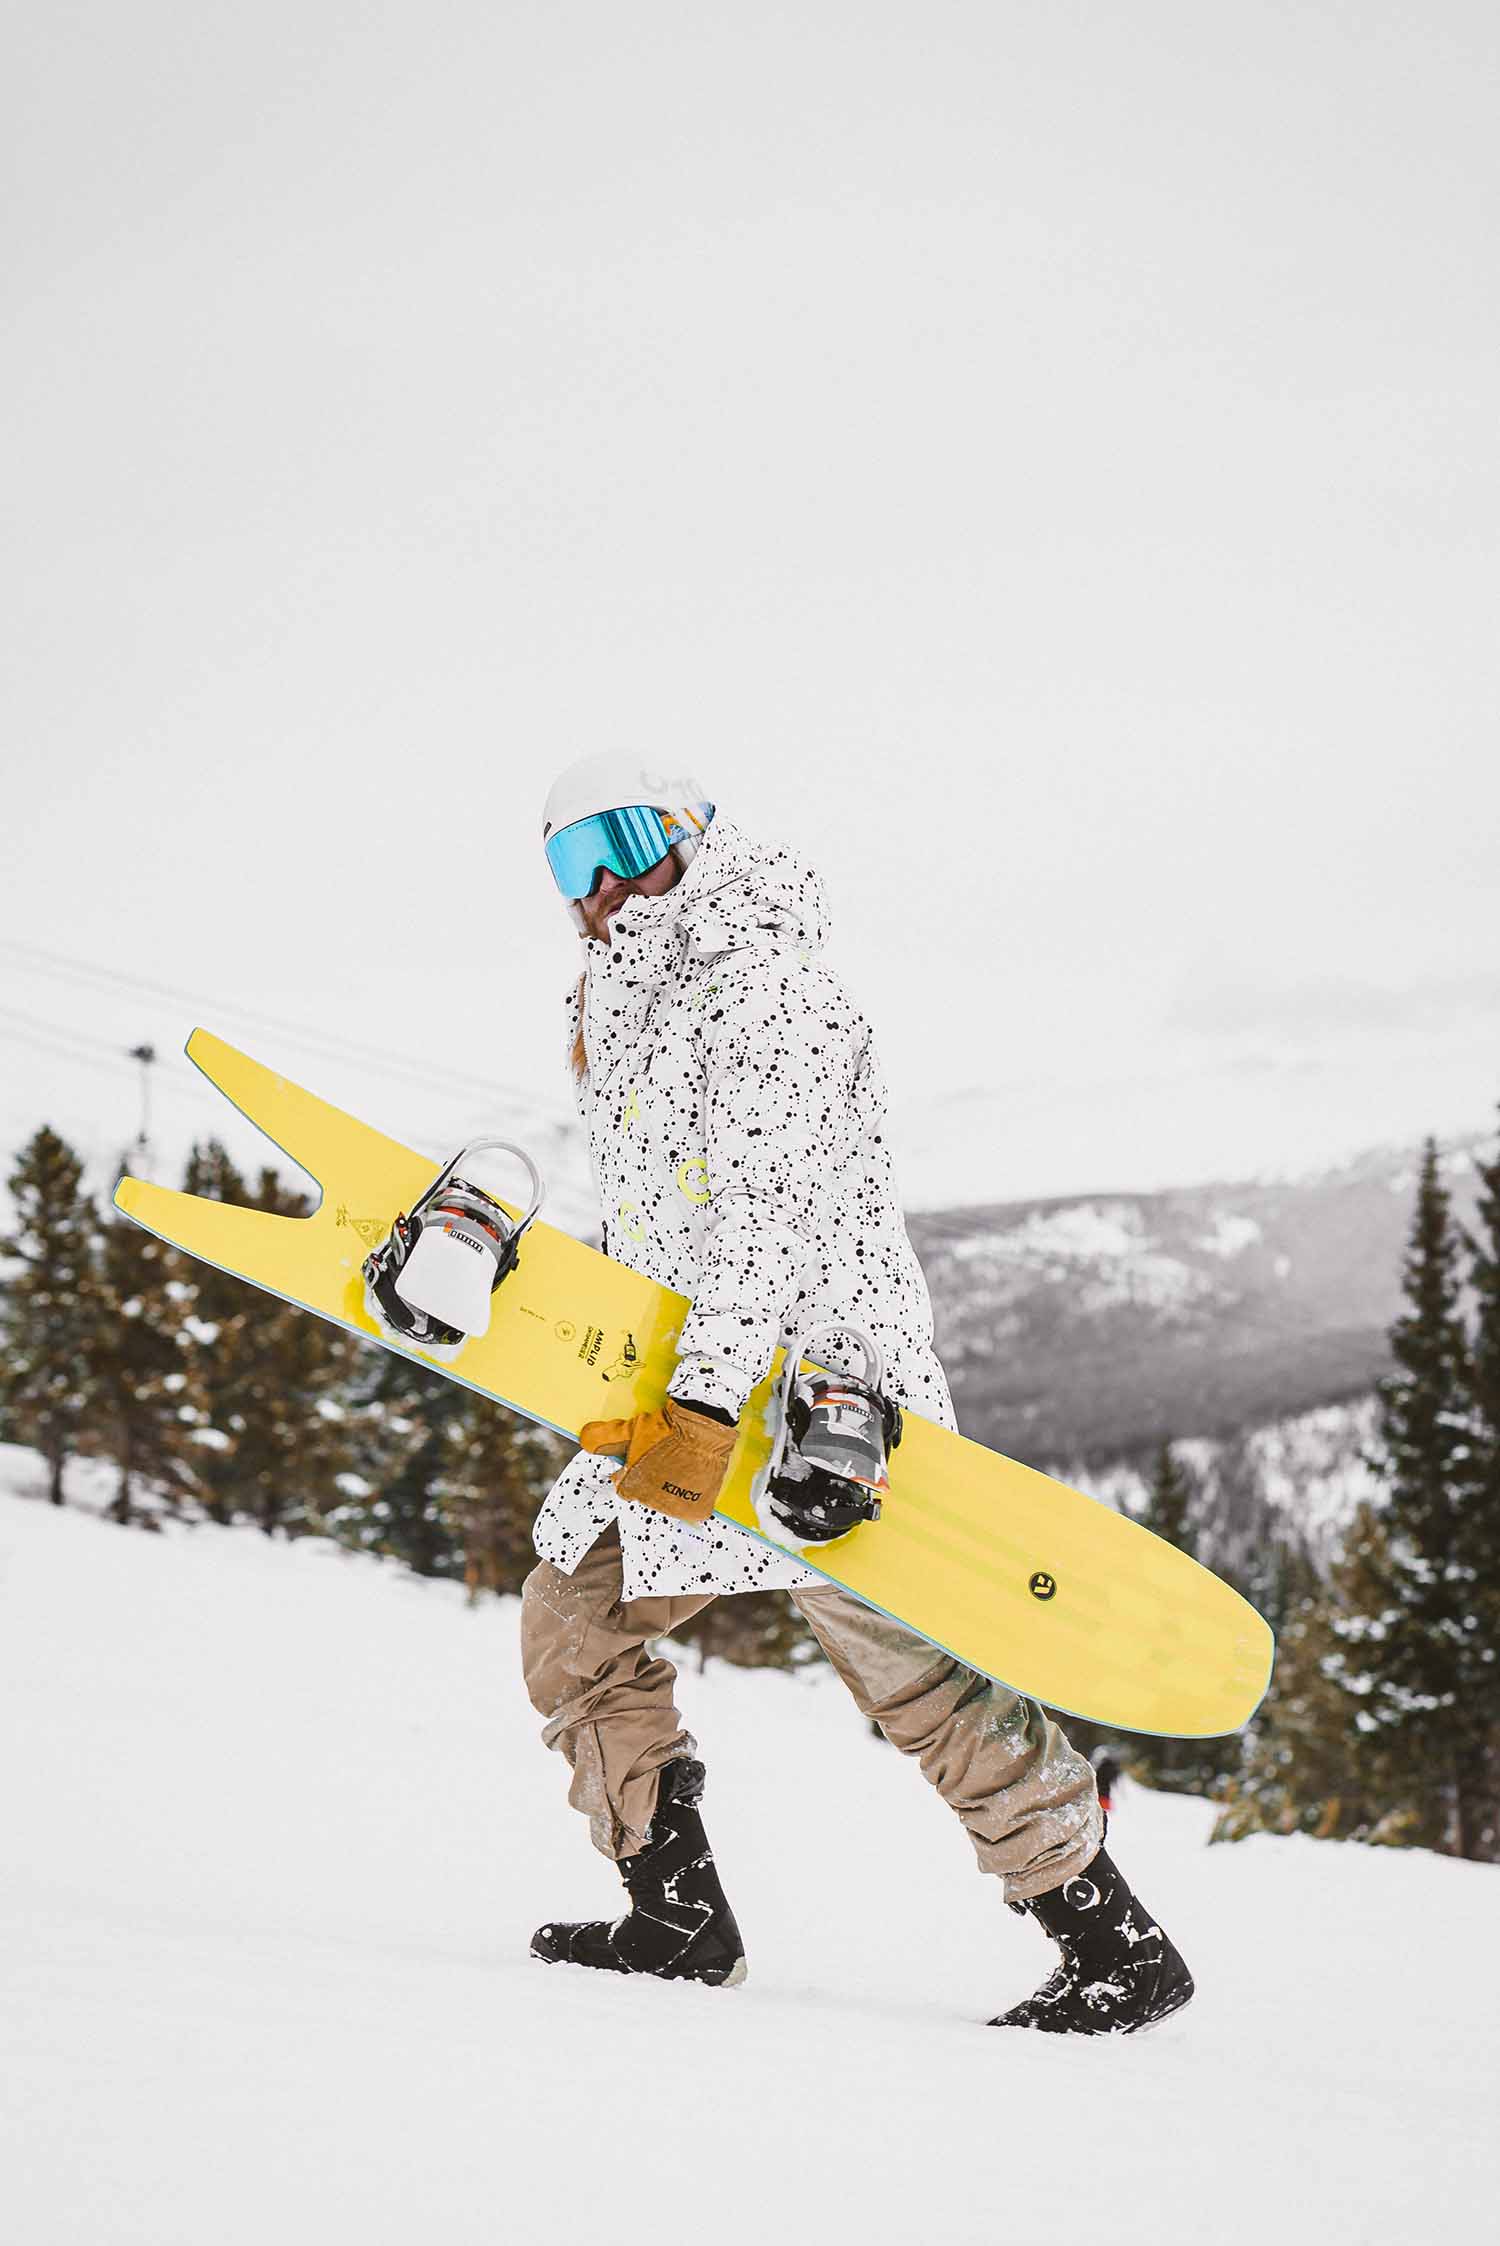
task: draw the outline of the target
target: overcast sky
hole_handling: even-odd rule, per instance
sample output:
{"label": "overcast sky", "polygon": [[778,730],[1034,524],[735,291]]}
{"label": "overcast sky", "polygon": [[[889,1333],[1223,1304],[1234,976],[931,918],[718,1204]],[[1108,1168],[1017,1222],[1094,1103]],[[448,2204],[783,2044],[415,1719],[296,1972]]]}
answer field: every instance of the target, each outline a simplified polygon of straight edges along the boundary
{"label": "overcast sky", "polygon": [[[4,78],[4,788],[0,851],[0,1132],[12,1147],[46,1114],[102,1158],[137,1127],[135,1073],[117,1049],[149,1037],[172,1054],[199,1018],[434,1152],[497,1111],[491,1080],[563,1110],[557,1021],[574,942],[538,855],[539,802],[558,764],[607,744],[698,767],[726,812],[820,864],[835,906],[834,962],[880,1032],[912,1197],[926,1201],[1153,1185],[1321,1161],[1369,1142],[1486,1126],[1500,1092],[1498,509],[1500,505],[1500,17],[1487,5],[1116,4],[476,5],[33,3],[12,13]],[[215,1123],[215,1102],[175,1058],[157,1072],[163,1154]]]}

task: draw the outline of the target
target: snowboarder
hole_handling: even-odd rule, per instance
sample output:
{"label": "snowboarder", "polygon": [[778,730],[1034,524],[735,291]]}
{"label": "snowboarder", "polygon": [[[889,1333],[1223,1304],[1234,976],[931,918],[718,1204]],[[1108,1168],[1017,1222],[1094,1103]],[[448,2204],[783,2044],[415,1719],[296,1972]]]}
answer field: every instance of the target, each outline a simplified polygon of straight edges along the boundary
{"label": "snowboarder", "polygon": [[1062,1961],[1041,1989],[993,2023],[1090,2034],[1131,2032],[1168,2016],[1193,1994],[1187,1967],[1105,1855],[1093,1771],[1039,1706],[975,1673],[801,1564],[710,1513],[734,1447],[737,1416],[777,1350],[818,1318],[845,1317],[879,1342],[889,1398],[951,1428],[955,1424],[922,1275],[904,1230],[883,1135],[884,1089],[867,1022],[817,956],[825,934],[821,880],[789,851],[759,846],[720,816],[702,785],[607,753],[569,767],[550,790],[543,823],[546,857],[583,942],[583,970],[569,999],[568,1046],[611,1256],[692,1299],[668,1393],[659,1409],[587,1427],[535,1523],[538,1564],[524,1586],[522,1633],[526,1685],[598,1848],[616,1862],[630,1905],[617,1920],[542,1925],[530,1947],[543,1960],[725,1985],[744,1978],[744,1948],[702,1825],[703,1764],[673,1702],[674,1668],[654,1646],[717,1596],[784,1586],[859,1707],[921,1770],[963,1822],[983,1870],[1058,1943]]}
{"label": "snowboarder", "polygon": [[1106,1819],[1112,1814],[1113,1794],[1121,1774],[1121,1764],[1112,1749],[1102,1746],[1094,1753],[1093,1764],[1096,1786],[1101,1809]]}

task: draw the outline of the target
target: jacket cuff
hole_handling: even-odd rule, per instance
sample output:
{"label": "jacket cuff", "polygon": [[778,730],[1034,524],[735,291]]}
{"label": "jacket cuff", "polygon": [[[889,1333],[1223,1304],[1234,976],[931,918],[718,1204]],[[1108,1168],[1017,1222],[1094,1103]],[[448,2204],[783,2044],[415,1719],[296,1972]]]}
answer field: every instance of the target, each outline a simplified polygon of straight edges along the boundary
{"label": "jacket cuff", "polygon": [[727,1412],[737,1420],[755,1383],[741,1368],[722,1358],[695,1355],[680,1358],[668,1387],[668,1394],[678,1401],[707,1405]]}

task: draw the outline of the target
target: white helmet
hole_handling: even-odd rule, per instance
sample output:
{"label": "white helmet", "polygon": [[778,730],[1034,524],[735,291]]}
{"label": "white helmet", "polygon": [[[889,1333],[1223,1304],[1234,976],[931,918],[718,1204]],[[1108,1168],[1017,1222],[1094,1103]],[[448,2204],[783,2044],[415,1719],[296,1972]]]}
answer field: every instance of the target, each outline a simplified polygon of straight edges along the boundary
{"label": "white helmet", "polygon": [[697,778],[652,767],[628,752],[603,752],[579,760],[557,777],[544,807],[543,843],[555,881],[578,919],[577,902],[590,894],[602,868],[629,881],[672,854],[683,867],[694,854],[715,812]]}

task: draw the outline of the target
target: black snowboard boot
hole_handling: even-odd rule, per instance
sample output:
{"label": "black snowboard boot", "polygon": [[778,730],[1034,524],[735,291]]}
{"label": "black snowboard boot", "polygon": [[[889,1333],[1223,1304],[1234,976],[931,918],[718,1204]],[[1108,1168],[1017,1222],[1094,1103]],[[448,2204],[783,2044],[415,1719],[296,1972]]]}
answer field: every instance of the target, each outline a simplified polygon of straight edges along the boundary
{"label": "black snowboard boot", "polygon": [[1082,1873],[1052,1891],[1011,1907],[1034,1916],[1058,1944],[1063,1962],[1032,1996],[989,2024],[1034,2028],[1045,2032],[1095,2035],[1132,2033],[1153,2026],[1182,2008],[1195,1993],[1192,1977],[1176,1948],[1134,1897],[1107,1853],[1102,1848]]}
{"label": "black snowboard boot", "polygon": [[617,1864],[632,1906],[618,1920],[544,1924],[532,1937],[531,1954],[548,1962],[568,1962],[604,1970],[733,1986],[744,1980],[746,1970],[742,1938],[720,1883],[699,1810],[705,1774],[702,1762],[678,1759],[662,1767],[656,1808],[641,1852]]}

